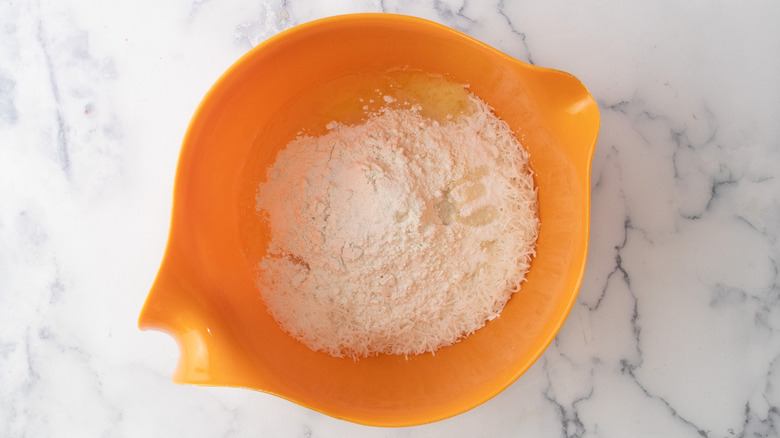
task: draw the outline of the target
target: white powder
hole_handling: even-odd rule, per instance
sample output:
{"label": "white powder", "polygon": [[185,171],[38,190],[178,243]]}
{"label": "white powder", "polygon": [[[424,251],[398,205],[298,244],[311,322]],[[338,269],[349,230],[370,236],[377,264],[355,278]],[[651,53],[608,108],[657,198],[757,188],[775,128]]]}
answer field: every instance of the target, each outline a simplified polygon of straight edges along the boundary
{"label": "white powder", "polygon": [[456,342],[498,316],[512,293],[519,289],[533,255],[538,226],[536,194],[527,155],[505,122],[498,119],[484,102],[470,96],[476,111],[440,124],[420,115],[420,107],[385,109],[358,126],[328,124],[329,133],[319,137],[300,136],[279,153],[257,195],[257,208],[271,227],[270,246],[258,269],[258,287],[270,312],[283,329],[309,347],[336,356],[364,357],[382,353],[408,355],[432,351]]}

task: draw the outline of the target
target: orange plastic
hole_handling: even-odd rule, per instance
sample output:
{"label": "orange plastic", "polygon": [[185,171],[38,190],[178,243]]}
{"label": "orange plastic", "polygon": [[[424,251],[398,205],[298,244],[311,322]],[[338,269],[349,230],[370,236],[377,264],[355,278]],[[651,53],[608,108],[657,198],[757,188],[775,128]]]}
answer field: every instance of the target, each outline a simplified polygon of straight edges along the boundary
{"label": "orange plastic", "polygon": [[[244,387],[271,393],[331,416],[367,425],[406,426],[436,421],[464,412],[490,399],[516,380],[539,357],[560,329],[574,302],[582,280],[588,245],[590,168],[599,126],[597,105],[583,85],[571,75],[522,63],[450,28],[417,18],[385,14],[361,14],[333,17],[298,26],[267,40],[236,62],[212,87],[195,113],[184,140],[176,177],[171,228],[164,260],[138,321],[140,328],[164,330],[176,338],[182,353],[173,379],[179,383]],[[465,84],[513,128],[530,153],[538,187],[541,226],[535,259],[521,291],[510,300],[501,316],[461,342],[431,354],[406,358],[387,355],[355,361],[313,352],[283,332],[266,311],[253,282],[253,263],[266,251],[267,231],[254,217],[254,191],[276,153],[302,128],[349,116],[327,93],[339,92],[326,85],[348,76],[380,72],[401,66],[444,75],[453,81]]]}

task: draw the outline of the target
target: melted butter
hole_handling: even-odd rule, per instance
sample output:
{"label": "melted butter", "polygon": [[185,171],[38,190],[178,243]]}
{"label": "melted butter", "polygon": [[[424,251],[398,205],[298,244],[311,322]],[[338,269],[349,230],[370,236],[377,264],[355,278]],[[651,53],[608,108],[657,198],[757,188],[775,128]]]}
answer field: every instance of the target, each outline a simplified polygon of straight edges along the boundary
{"label": "melted butter", "polygon": [[487,205],[479,208],[469,215],[464,217],[459,217],[457,221],[463,224],[471,226],[482,226],[490,224],[500,216],[499,210],[493,205]]}
{"label": "melted butter", "polygon": [[463,210],[470,204],[479,204],[486,193],[486,188],[483,179],[489,175],[489,168],[482,166],[471,170],[462,178],[454,182],[448,189],[444,190],[444,197],[436,206],[442,224],[449,225],[455,222],[470,226],[482,226],[490,224],[500,217],[500,211],[495,205],[482,205],[472,209],[469,214],[464,214]]}
{"label": "melted butter", "polygon": [[[424,116],[441,123],[445,123],[462,115],[471,115],[475,110],[465,86],[454,82],[441,75],[409,70],[392,70],[384,72],[362,72],[349,74],[327,81],[307,90],[300,100],[293,102],[291,114],[309,114],[301,120],[303,131],[313,135],[319,135],[326,132],[326,127],[333,121],[348,125],[363,123],[371,115],[385,108],[416,108]],[[308,110],[303,109],[302,101],[309,105]],[[310,105],[314,101],[318,105]]]}
{"label": "melted butter", "polygon": [[[383,95],[383,100],[390,106],[398,106],[405,107],[418,104],[422,115],[442,123],[462,115],[471,115],[475,109],[469,97],[466,87],[451,81],[442,76],[418,72],[410,72],[403,71],[388,74],[389,85],[380,91]],[[392,98],[393,102],[386,102],[385,96]]]}

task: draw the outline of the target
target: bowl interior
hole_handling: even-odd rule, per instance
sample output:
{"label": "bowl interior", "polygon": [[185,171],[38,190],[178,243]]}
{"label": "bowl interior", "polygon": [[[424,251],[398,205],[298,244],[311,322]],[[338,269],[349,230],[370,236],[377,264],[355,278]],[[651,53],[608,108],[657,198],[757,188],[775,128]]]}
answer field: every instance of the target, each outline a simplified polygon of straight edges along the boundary
{"label": "bowl interior", "polygon": [[[432,422],[468,410],[492,397],[514,381],[537,359],[559,330],[577,295],[587,254],[589,203],[589,170],[599,124],[595,103],[581,83],[566,73],[525,65],[449,28],[415,18],[382,14],[362,14],[325,19],[297,27],[263,43],[234,64],[210,90],[195,114],[184,141],[176,179],[171,230],[164,260],[139,320],[140,327],[166,330],[178,340],[182,352],[174,380],[184,383],[246,387],[273,393],[326,414],[365,424],[402,426]],[[469,85],[471,91],[491,105],[499,117],[507,121],[529,152],[538,188],[541,225],[536,255],[521,291],[511,298],[501,316],[461,342],[431,354],[410,357],[382,356],[355,361],[313,352],[283,332],[267,312],[254,283],[254,266],[267,247],[268,231],[255,214],[255,190],[275,156],[303,127],[314,133],[331,120],[351,121],[357,110],[347,102],[374,78],[399,67],[443,75],[453,81]]]}

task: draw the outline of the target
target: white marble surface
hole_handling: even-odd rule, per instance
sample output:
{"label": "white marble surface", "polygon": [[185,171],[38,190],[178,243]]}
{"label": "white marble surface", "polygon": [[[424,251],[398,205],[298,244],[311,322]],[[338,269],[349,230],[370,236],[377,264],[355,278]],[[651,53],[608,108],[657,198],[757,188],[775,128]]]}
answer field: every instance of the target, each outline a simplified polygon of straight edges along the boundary
{"label": "white marble surface", "polygon": [[[780,63],[780,3],[773,1],[519,1],[397,0],[283,1],[145,0],[121,2],[33,0],[0,4],[0,437],[108,436],[419,437],[437,436],[662,437],[767,437],[780,435]],[[218,76],[253,45],[290,26],[331,14],[382,10],[415,15],[450,25],[523,60],[568,71],[579,77],[596,97],[602,112],[601,134],[593,166],[592,236],[587,270],[579,299],[560,334],[538,362],[510,388],[478,408],[449,420],[415,428],[375,429],[333,419],[271,396],[246,390],[178,386],[169,381],[179,353],[168,335],[137,330],[136,319],[159,264],[166,240],[175,165],[182,135],[197,103]]]}

